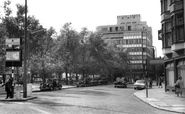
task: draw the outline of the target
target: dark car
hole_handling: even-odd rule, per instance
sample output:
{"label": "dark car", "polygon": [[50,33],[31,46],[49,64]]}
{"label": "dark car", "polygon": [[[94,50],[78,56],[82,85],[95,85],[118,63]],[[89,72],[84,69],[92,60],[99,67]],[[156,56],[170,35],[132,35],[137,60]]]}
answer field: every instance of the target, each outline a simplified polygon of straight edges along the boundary
{"label": "dark car", "polygon": [[90,82],[91,82],[91,78],[88,77],[80,80],[76,83],[77,87],[87,87],[91,85]]}
{"label": "dark car", "polygon": [[137,80],[134,84],[134,89],[145,89],[146,87],[146,81],[144,80]]}
{"label": "dark car", "polygon": [[99,83],[100,78],[98,77],[96,77],[94,78],[90,81],[90,84],[93,86],[100,84]]}
{"label": "dark car", "polygon": [[127,86],[127,82],[125,78],[126,77],[117,77],[115,82],[114,83],[114,87],[116,88],[123,87],[121,88],[126,88]]}
{"label": "dark car", "polygon": [[99,85],[107,85],[108,83],[108,79],[104,77],[102,78],[98,81]]}
{"label": "dark car", "polygon": [[79,80],[76,84],[77,87],[85,87],[86,85],[84,80]]}
{"label": "dark car", "polygon": [[54,90],[58,89],[61,90],[62,89],[62,85],[61,81],[58,80],[60,79],[57,79],[47,78],[45,84],[44,82],[40,83],[40,89],[41,91],[48,90]]}
{"label": "dark car", "polygon": [[114,82],[114,87],[117,88],[121,87],[122,88],[126,88],[127,87],[127,83],[125,82]]}

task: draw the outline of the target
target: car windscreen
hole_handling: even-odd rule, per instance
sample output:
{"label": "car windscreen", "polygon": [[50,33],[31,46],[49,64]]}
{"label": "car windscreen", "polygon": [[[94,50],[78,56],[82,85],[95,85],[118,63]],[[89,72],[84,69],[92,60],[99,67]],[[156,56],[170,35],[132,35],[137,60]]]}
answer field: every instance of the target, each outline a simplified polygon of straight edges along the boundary
{"label": "car windscreen", "polygon": [[138,80],[135,82],[140,83],[145,83],[145,80]]}

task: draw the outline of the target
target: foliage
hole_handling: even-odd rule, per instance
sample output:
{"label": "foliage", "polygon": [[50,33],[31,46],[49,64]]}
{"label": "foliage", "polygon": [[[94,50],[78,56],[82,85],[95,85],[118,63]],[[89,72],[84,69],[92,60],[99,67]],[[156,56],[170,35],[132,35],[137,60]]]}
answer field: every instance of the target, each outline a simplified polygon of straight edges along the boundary
{"label": "foliage", "polygon": [[[29,63],[29,67],[31,70],[31,74],[36,73],[40,75],[45,81],[45,78],[52,76],[52,73],[57,73],[62,74],[60,73],[66,72],[66,79],[68,79],[67,73],[71,73],[82,74],[86,74],[86,76],[91,75],[98,74],[111,75],[115,73],[115,72],[119,72],[123,73],[127,68],[128,61],[127,54],[124,50],[124,48],[120,48],[115,45],[109,45],[102,40],[102,35],[97,32],[89,32],[87,28],[82,28],[81,32],[79,33],[71,27],[71,23],[66,23],[61,30],[59,35],[57,37],[55,29],[51,27],[51,28],[47,30],[40,24],[38,19],[33,16],[28,16],[27,22],[28,26],[28,31],[29,57],[28,55]],[[0,44],[4,43],[5,38],[21,38],[22,44],[24,43],[24,22],[25,6],[18,4],[16,6],[18,10],[15,17],[11,15],[12,11],[9,6],[11,2],[7,0],[4,4],[3,9],[4,7],[4,16],[0,18],[1,19],[0,28]],[[22,45],[20,49],[24,49],[24,45]],[[3,48],[0,49],[0,53],[3,52]],[[52,36],[56,36],[55,38]]]}

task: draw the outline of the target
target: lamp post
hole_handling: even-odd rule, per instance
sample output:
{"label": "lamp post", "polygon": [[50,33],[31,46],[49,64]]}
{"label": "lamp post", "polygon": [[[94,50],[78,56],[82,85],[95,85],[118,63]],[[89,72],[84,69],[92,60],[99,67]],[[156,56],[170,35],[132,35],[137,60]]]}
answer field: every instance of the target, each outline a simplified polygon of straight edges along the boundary
{"label": "lamp post", "polygon": [[27,0],[25,0],[25,21],[24,19],[25,23],[24,34],[25,39],[24,44],[24,70],[23,85],[23,98],[27,98]]}
{"label": "lamp post", "polygon": [[[144,52],[143,49],[144,45],[143,47],[144,43],[143,45],[143,34],[145,30],[144,26],[141,32],[142,44],[142,67],[143,65],[142,73],[143,77],[144,75],[146,69],[146,72],[145,76],[146,86],[146,97],[148,97],[148,86],[147,73],[147,58],[145,62],[146,66],[146,68],[145,70],[145,66],[143,60],[144,62],[143,53]],[[147,49],[147,37],[146,39],[146,49]],[[147,53],[147,50],[146,51],[145,49],[146,53]],[[147,54],[145,55],[147,56]]]}

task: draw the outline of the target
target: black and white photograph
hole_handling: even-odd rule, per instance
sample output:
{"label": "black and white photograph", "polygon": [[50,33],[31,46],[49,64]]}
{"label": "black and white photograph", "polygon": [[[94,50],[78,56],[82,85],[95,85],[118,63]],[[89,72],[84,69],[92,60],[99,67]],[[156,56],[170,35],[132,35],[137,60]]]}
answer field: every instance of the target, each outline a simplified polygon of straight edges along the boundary
{"label": "black and white photograph", "polygon": [[185,114],[185,4],[184,0],[0,0],[0,114]]}

